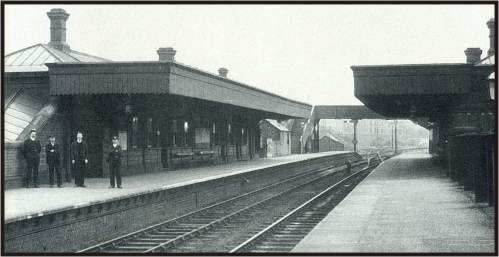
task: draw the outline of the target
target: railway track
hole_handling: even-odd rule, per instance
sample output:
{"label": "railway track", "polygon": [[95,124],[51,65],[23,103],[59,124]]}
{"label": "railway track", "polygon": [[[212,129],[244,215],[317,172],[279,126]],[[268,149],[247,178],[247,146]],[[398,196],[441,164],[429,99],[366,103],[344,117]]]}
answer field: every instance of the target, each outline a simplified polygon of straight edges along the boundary
{"label": "railway track", "polygon": [[290,252],[324,217],[328,215],[331,210],[348,195],[349,192],[369,174],[368,172],[375,167],[369,167],[352,174],[323,191],[272,224],[263,229],[258,233],[231,250],[230,253],[252,252],[256,253],[269,252],[280,252],[278,253]]}
{"label": "railway track", "polygon": [[322,169],[305,174],[296,176],[263,188],[222,202],[182,216],[100,244],[80,251],[81,252],[130,253],[146,253],[169,252],[179,253],[186,252],[229,252],[242,243],[252,238],[254,234],[259,234],[262,229],[273,224],[294,209],[333,183],[336,183],[352,173],[361,169],[365,161],[353,164],[350,172],[343,166]]}

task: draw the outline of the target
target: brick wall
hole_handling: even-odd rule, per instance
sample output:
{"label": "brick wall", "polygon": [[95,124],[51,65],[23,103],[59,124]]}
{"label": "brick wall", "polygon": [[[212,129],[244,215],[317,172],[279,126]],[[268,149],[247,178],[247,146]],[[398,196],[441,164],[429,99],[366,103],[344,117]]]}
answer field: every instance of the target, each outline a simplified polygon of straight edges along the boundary
{"label": "brick wall", "polygon": [[[4,159],[5,185],[7,189],[22,187],[24,182],[26,171],[26,162],[21,152],[23,142],[17,143],[5,143]],[[40,155],[39,178],[39,184],[46,184],[49,182],[48,177],[48,165],[46,164],[45,145],[49,143],[49,136],[53,134],[56,138],[56,140],[62,147],[63,129],[63,123],[62,119],[58,114],[50,118],[44,128],[37,133],[37,137],[41,144],[42,148]],[[64,175],[67,171],[62,160],[61,163],[61,173]],[[62,149],[63,152],[66,149]]]}
{"label": "brick wall", "polygon": [[290,140],[291,146],[291,153],[294,154],[301,154],[301,142],[300,140],[303,132],[303,128],[302,123],[303,121],[305,124],[306,120],[304,119],[295,119],[293,122],[291,130]]}
{"label": "brick wall", "polygon": [[25,161],[20,151],[22,145],[18,144],[10,143],[4,143],[4,154],[3,158],[4,164],[4,176],[5,186],[7,189],[12,188],[17,188],[23,186],[24,179],[25,175],[26,165]]}
{"label": "brick wall", "polygon": [[[31,72],[27,73],[5,73],[5,89],[4,101],[16,91],[22,88],[24,93],[31,97],[39,99],[45,104],[49,102],[50,98],[48,76],[48,72]],[[4,155],[4,170],[6,189],[20,187],[24,184],[26,169],[26,164],[23,156],[20,150],[23,144],[15,143],[4,143],[5,148]],[[63,131],[63,120],[60,115],[54,114],[42,129],[38,131],[37,136],[40,141],[42,148],[39,170],[39,183],[48,183],[48,168],[45,159],[44,146],[49,142],[48,138],[51,134],[56,136],[56,140],[62,145]],[[64,166],[61,166],[61,172],[65,172]]]}

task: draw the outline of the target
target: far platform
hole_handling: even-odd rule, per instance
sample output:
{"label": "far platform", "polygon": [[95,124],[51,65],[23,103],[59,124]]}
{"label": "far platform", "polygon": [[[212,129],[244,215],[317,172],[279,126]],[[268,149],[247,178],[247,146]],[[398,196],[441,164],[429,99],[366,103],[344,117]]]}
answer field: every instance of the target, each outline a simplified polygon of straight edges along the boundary
{"label": "far platform", "polygon": [[49,188],[48,185],[43,185],[39,188],[18,188],[5,191],[5,214],[4,218],[6,223],[32,217],[40,216],[55,212],[94,204],[113,199],[151,192],[161,189],[167,189],[219,178],[285,164],[337,154],[347,153],[345,151],[300,154],[271,158],[263,158],[246,161],[235,162],[227,164],[152,173],[123,177],[122,182],[123,189],[109,188],[109,178],[89,178],[85,179],[86,188],[73,187],[74,183],[64,183],[63,188]]}
{"label": "far platform", "polygon": [[386,161],[379,166],[363,181],[304,238],[292,251],[296,253],[326,252],[331,253],[357,253],[361,252],[380,253],[493,253],[495,249],[494,222],[494,212],[492,208],[477,204],[455,183],[446,176],[446,171],[431,162],[430,155],[422,153],[406,153]]}

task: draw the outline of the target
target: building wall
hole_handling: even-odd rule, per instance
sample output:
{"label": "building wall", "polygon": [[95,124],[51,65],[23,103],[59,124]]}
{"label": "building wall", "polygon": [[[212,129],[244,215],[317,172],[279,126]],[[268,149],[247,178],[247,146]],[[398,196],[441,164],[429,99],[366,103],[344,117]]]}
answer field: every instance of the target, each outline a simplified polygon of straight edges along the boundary
{"label": "building wall", "polygon": [[[48,74],[44,72],[36,72],[32,73],[24,73],[6,74],[4,88],[5,92],[4,97],[4,101],[8,99],[15,92],[20,89],[30,97],[38,99],[43,103],[48,103],[50,99],[48,80]],[[4,157],[3,159],[5,166],[4,174],[5,178],[6,188],[13,188],[23,186],[25,182],[26,166],[26,162],[21,152],[23,139],[22,142],[14,143],[4,142]],[[49,141],[48,137],[53,134],[56,138],[56,141],[64,147],[63,140],[64,140],[64,115],[59,112],[54,114],[42,128],[37,130],[37,137],[43,147],[40,155],[39,178],[39,182],[43,184],[48,183],[48,168],[45,156],[44,147]],[[63,161],[61,161],[61,170],[63,177],[67,175],[68,171],[67,167]],[[64,109],[60,102],[58,102],[59,108]],[[63,153],[68,149],[62,148]]]}
{"label": "building wall", "polygon": [[265,152],[267,157],[283,156],[291,154],[291,139],[290,132],[285,131],[281,131],[270,124],[264,120],[260,123],[261,135],[261,145]]}
{"label": "building wall", "polygon": [[294,119],[290,130],[291,130],[290,134],[291,138],[291,154],[301,154],[302,150],[301,147],[301,137],[303,133],[304,125],[302,125],[303,122],[303,124],[307,121],[304,119]]}
{"label": "building wall", "polygon": [[[4,163],[5,167],[4,172],[6,187],[7,189],[20,187],[24,186],[26,175],[26,161],[23,156],[21,150],[23,146],[23,142],[17,143],[4,143]],[[56,142],[62,145],[62,139],[64,138],[63,125],[63,119],[59,114],[50,119],[42,130],[38,131],[37,137],[41,144],[42,150],[40,154],[39,177],[39,183],[44,184],[49,183],[48,166],[46,162],[45,145],[49,143],[49,136],[53,134],[56,138]],[[63,176],[63,180],[67,179],[69,175],[67,167],[64,163],[64,160],[61,160],[61,172]],[[63,147],[62,152],[67,151],[67,149]]]}
{"label": "building wall", "polygon": [[3,101],[7,100],[15,91],[22,88],[26,92],[32,97],[40,99],[44,99],[48,101],[50,96],[49,91],[49,78],[47,72],[31,72],[29,73],[5,73],[4,82],[4,96]]}

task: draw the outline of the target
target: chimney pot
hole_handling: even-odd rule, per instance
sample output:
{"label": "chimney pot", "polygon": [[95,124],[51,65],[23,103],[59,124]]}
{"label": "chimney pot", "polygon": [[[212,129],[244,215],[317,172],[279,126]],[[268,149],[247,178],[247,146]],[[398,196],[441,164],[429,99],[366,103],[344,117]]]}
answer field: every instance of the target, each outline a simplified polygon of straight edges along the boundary
{"label": "chimney pot", "polygon": [[489,33],[490,45],[489,49],[487,53],[488,56],[491,56],[495,54],[495,20],[496,19],[492,18],[487,22],[487,25],[489,29]]}
{"label": "chimney pot", "polygon": [[62,51],[66,51],[71,50],[69,46],[66,42],[66,22],[69,16],[64,9],[56,8],[50,10],[47,14],[50,20],[50,39],[49,46],[57,49]]}
{"label": "chimney pot", "polygon": [[228,70],[228,69],[221,67],[223,68],[219,68],[218,70],[219,74],[219,76],[227,78]]}
{"label": "chimney pot", "polygon": [[473,64],[474,64],[478,63],[481,59],[482,50],[479,48],[467,48],[464,52],[466,56],[466,63]]}
{"label": "chimney pot", "polygon": [[170,61],[174,61],[174,59],[176,52],[172,47],[162,47],[157,50],[157,52],[159,56],[159,61],[165,62]]}

